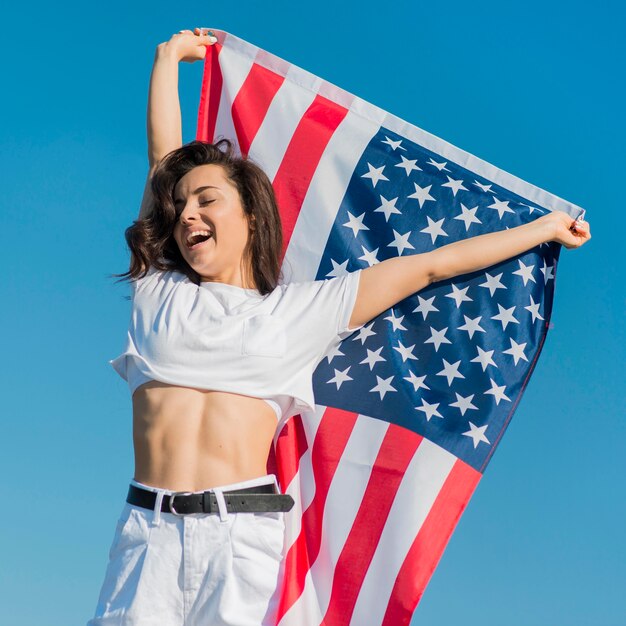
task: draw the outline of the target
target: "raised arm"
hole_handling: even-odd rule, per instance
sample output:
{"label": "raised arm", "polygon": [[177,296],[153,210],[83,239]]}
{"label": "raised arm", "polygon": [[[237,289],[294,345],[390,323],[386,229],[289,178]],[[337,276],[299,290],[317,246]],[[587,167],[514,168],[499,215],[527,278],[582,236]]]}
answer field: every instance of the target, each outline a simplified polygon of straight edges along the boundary
{"label": "raised arm", "polygon": [[445,245],[431,251],[402,257],[393,257],[361,270],[358,293],[350,321],[350,328],[366,323],[398,302],[435,282],[488,267],[501,261],[511,258],[544,242],[556,241],[568,248],[579,247],[591,238],[589,226],[586,221],[576,221],[564,211],[554,211],[530,222],[510,229],[479,235]]}
{"label": "raised arm", "polygon": [[180,61],[193,62],[204,58],[206,54],[206,46],[215,42],[217,38],[201,33],[198,27],[194,31],[184,29],[172,36],[170,40],[158,44],[155,53],[149,88],[147,112],[147,136],[149,169],[144,189],[139,215],[139,219],[146,217],[150,210],[152,203],[150,180],[158,163],[166,154],[182,145],[182,124],[178,88],[178,65]]}

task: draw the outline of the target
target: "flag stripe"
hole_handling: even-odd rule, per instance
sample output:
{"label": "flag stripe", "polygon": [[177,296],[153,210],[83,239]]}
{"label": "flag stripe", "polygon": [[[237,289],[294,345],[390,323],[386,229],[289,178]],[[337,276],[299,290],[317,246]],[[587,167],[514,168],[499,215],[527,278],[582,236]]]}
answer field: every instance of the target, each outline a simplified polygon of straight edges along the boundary
{"label": "flag stripe", "polygon": [[470,466],[457,459],[439,490],[424,522],[416,536],[414,541],[396,578],[384,618],[380,626],[398,626],[409,624],[411,617],[457,523],[482,475]]}
{"label": "flag stripe", "polygon": [[260,127],[275,96],[286,79],[283,77],[255,63],[251,68],[241,88],[236,93],[232,108],[232,117],[242,154],[247,155]]}
{"label": "flag stripe", "polygon": [[280,209],[286,248],[299,215],[300,209],[323,152],[332,135],[347,113],[346,109],[331,102],[322,96],[317,96],[305,113],[293,134],[273,183]]}
{"label": "flag stripe", "polygon": [[385,612],[392,596],[399,591],[394,586],[394,582],[403,565],[404,558],[411,546],[413,540],[424,524],[442,485],[450,474],[456,460],[454,456],[439,446],[415,433],[404,433],[406,438],[416,442],[415,452],[407,467],[406,472],[398,489],[383,530],[379,538],[375,553],[362,584],[361,591],[352,616],[352,624],[372,623],[379,624],[383,621]]}
{"label": "flag stripe", "polygon": [[[349,112],[332,135],[320,160],[305,197],[285,255],[283,268],[288,277],[287,281],[315,280],[321,262],[321,258],[337,216],[336,207],[341,205],[361,154],[378,130],[378,126],[364,126],[358,116]],[[337,160],[336,155],[343,151],[343,159]]]}
{"label": "flag stripe", "polygon": [[[304,590],[305,580],[310,565],[314,563],[318,555],[321,541],[321,528],[324,517],[324,508],[328,491],[338,464],[349,439],[356,420],[356,415],[348,412],[333,408],[327,408],[324,413],[313,442],[311,457],[312,476],[314,480],[315,490],[312,502],[303,510],[301,522],[302,526],[301,532],[286,554],[285,576],[290,583],[285,588],[279,607],[279,620],[298,599]],[[308,553],[308,564],[295,557],[300,551]],[[306,478],[301,475],[300,483]],[[330,436],[328,431],[333,431]]]}
{"label": "flag stripe", "polygon": [[350,623],[355,604],[356,604],[362,581],[366,574],[379,540],[404,473],[422,438],[417,434],[407,438],[405,429],[393,424],[389,424],[371,469],[365,492],[359,502],[359,507],[334,568],[331,599],[323,621],[328,626],[342,626]]}
{"label": "flag stripe", "polygon": [[222,98],[222,71],[219,59],[223,44],[217,43],[207,47],[203,76],[197,123],[196,139],[204,141],[213,141],[216,126],[218,106]]}

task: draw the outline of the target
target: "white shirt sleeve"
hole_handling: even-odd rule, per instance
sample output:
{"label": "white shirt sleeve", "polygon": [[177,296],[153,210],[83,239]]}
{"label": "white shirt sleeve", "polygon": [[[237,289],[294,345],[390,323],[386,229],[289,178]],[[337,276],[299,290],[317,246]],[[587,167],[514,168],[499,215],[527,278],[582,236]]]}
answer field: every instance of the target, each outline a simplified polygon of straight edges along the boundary
{"label": "white shirt sleeve", "polygon": [[292,319],[298,317],[300,331],[298,341],[304,344],[309,352],[313,354],[317,364],[327,353],[344,339],[363,326],[362,324],[349,328],[350,319],[356,301],[361,272],[361,269],[337,277],[306,282],[289,284],[291,313]]}

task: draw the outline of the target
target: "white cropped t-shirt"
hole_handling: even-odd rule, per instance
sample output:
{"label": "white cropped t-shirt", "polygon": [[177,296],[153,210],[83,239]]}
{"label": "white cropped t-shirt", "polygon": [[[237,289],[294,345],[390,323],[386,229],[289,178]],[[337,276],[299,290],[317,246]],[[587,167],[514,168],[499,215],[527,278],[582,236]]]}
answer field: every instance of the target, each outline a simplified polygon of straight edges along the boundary
{"label": "white cropped t-shirt", "polygon": [[196,286],[183,272],[159,270],[151,266],[146,276],[131,282],[132,293],[130,321],[124,351],[109,363],[128,384],[132,395],[138,386],[149,380],[187,387],[230,392],[261,398],[276,407],[279,419],[285,419],[306,409],[314,410],[312,375],[318,364],[336,345],[363,325],[347,329],[356,298],[361,269],[334,278],[279,284],[271,293],[264,295],[255,290],[217,282],[202,282]]}

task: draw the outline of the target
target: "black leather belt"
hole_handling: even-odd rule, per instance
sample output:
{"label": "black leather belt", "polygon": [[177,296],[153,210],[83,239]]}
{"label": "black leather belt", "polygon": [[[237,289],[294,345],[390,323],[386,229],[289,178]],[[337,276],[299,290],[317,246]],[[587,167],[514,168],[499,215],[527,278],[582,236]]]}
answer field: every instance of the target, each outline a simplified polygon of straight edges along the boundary
{"label": "black leather belt", "polygon": [[[294,501],[291,495],[276,493],[274,484],[268,484],[223,491],[227,512],[255,512],[288,511],[294,506]],[[192,513],[217,513],[219,510],[215,493],[210,491],[202,492],[176,492],[164,495],[161,506],[161,511],[181,515]],[[134,485],[130,483],[126,502],[149,509],[154,510],[157,493]]]}

